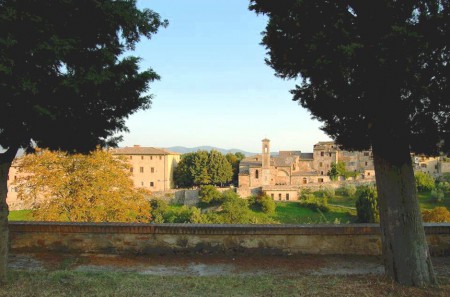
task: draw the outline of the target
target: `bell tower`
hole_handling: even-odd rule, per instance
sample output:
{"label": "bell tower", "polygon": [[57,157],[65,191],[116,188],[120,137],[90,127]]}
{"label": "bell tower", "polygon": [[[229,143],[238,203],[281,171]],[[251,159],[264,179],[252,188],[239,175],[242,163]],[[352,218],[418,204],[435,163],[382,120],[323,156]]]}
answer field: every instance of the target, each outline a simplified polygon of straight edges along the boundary
{"label": "bell tower", "polygon": [[270,140],[266,138],[262,140],[262,170],[261,179],[262,177],[261,184],[264,185],[270,185]]}

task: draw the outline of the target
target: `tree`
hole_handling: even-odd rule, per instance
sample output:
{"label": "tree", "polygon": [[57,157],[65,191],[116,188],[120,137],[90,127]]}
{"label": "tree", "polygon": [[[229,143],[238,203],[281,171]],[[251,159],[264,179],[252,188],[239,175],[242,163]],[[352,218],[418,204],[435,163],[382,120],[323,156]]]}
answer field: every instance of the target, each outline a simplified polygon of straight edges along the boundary
{"label": "tree", "polygon": [[323,123],[322,129],[345,150],[366,150],[372,147],[378,189],[383,253],[386,274],[401,284],[420,286],[436,283],[420,214],[410,154],[410,147],[415,153],[434,154],[450,151],[450,114],[448,61],[450,54],[449,0],[393,1],[336,1],[288,0],[284,1],[250,0],[250,10],[267,15],[269,20],[261,42],[266,46],[268,57],[266,61],[276,72],[277,76],[286,79],[299,78],[299,84],[292,92],[293,98],[310,111],[314,117]]}
{"label": "tree", "polygon": [[33,144],[44,148],[83,152],[94,150],[96,146],[116,145],[120,138],[116,136],[118,132],[127,131],[124,118],[140,109],[149,108],[152,96],[147,93],[150,83],[160,77],[151,69],[140,71],[137,57],[125,56],[127,50],[132,50],[141,37],[150,38],[162,26],[166,26],[167,22],[160,19],[158,14],[150,10],[140,10],[136,8],[136,1],[90,0],[75,1],[69,0],[40,1],[36,0],[21,1],[4,0],[0,2],[0,124],[0,145],[4,150],[0,155],[0,282],[6,282],[6,268],[8,233],[7,221],[8,207],[6,203],[8,174],[11,163],[20,147],[32,151]]}
{"label": "tree", "polygon": [[243,153],[239,152],[238,152],[234,154],[230,153],[227,153],[225,157],[231,165],[232,167],[233,175],[232,179],[232,183],[237,186],[238,185],[239,165],[241,160],[245,158],[245,156]]}
{"label": "tree", "polygon": [[435,186],[435,181],[434,177],[427,173],[426,173],[419,171],[414,173],[415,180],[418,192],[430,191],[434,189],[436,185]]}
{"label": "tree", "polygon": [[339,175],[338,169],[337,168],[337,164],[333,162],[330,169],[327,173],[327,174],[330,178],[332,181],[336,181],[338,179]]}
{"label": "tree", "polygon": [[230,182],[233,174],[231,166],[225,157],[219,151],[212,150],[211,152],[203,151],[199,151],[192,153],[188,153],[183,155],[174,173],[174,179],[177,186],[182,187],[188,187],[206,185],[221,185]]}
{"label": "tree", "polygon": [[96,150],[88,155],[76,154],[69,155],[63,152],[52,152],[45,150],[34,154],[30,154],[21,158],[19,170],[21,174],[16,183],[18,191],[18,198],[24,200],[26,204],[31,206],[34,219],[42,221],[95,222],[150,222],[150,205],[145,197],[151,194],[143,189],[134,189],[133,182],[130,178],[130,167],[126,160],[116,158],[106,151]]}
{"label": "tree", "polygon": [[366,187],[361,187],[360,192],[357,199],[355,204],[357,212],[358,222],[361,223],[379,223],[379,213],[377,197],[377,192],[375,188],[371,186]]}

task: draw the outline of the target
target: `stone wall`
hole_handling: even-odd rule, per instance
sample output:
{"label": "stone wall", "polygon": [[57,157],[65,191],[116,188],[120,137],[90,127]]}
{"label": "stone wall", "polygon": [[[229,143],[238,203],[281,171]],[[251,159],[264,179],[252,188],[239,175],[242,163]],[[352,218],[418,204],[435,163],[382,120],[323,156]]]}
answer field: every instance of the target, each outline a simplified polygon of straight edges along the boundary
{"label": "stone wall", "polygon": [[[35,222],[11,222],[10,227],[10,249],[14,252],[48,252],[52,253],[65,252],[88,253],[133,254],[209,253],[232,254],[326,254],[379,255],[381,251],[379,228],[376,224],[340,225],[205,225],[183,224],[130,224],[108,223],[67,223]],[[431,254],[450,255],[450,224],[446,223],[439,224],[426,224],[425,229],[430,246]]]}

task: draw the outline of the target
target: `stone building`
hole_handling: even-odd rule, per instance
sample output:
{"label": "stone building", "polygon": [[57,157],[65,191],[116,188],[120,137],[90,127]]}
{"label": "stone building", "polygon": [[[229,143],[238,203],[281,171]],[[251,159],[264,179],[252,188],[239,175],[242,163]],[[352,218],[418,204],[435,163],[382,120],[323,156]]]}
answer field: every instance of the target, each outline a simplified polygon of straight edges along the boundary
{"label": "stone building", "polygon": [[313,146],[313,153],[303,153],[300,151],[280,151],[277,156],[271,156],[270,151],[270,140],[262,139],[262,153],[257,155],[245,158],[240,162],[239,171],[239,191],[242,193],[252,193],[255,189],[264,192],[276,200],[298,200],[297,194],[299,186],[307,186],[319,185],[330,182],[330,178],[327,174],[331,167],[332,163],[344,162],[348,171],[353,171],[358,173],[356,179],[374,180],[374,175],[372,155],[371,151],[355,152],[344,151],[338,148],[334,142],[320,142]]}
{"label": "stone building", "polygon": [[180,154],[159,148],[149,147],[142,147],[138,145],[134,146],[115,149],[110,150],[113,155],[118,155],[123,156],[128,159],[131,166],[132,177],[135,187],[142,187],[150,190],[151,191],[164,191],[174,188],[174,183],[173,174],[176,167],[180,160]]}

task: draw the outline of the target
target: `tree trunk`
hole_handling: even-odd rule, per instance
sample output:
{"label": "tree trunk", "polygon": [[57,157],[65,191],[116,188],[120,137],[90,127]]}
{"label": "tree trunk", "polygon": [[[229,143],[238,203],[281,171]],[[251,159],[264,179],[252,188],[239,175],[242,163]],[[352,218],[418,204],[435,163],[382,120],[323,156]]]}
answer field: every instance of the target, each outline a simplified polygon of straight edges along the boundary
{"label": "tree trunk", "polygon": [[384,264],[386,274],[400,284],[419,287],[437,284],[427,244],[418,202],[413,168],[408,143],[404,137],[396,137],[395,135],[406,135],[399,133],[392,133],[392,129],[385,127],[373,141],[373,151],[377,185],[379,204],[381,233]]}
{"label": "tree trunk", "polygon": [[7,186],[8,176],[10,167],[15,156],[19,148],[10,148],[4,153],[0,154],[0,283],[2,284],[6,283],[7,279],[7,267],[8,257],[9,241],[8,218],[9,210],[6,201],[8,191]]}

